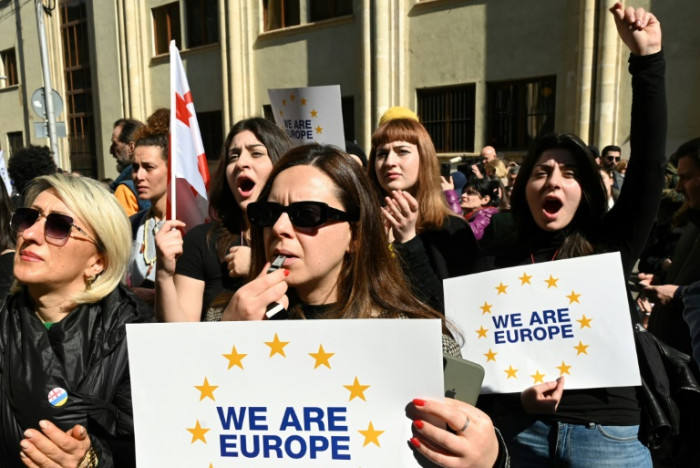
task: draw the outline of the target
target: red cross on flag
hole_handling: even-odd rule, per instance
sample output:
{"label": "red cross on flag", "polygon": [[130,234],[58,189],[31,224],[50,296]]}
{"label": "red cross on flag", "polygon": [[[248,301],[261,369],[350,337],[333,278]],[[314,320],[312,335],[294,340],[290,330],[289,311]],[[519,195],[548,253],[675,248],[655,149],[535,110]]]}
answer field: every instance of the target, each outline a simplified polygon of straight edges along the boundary
{"label": "red cross on flag", "polygon": [[169,183],[168,196],[168,219],[177,219],[187,224],[185,231],[206,221],[208,208],[207,191],[209,180],[209,171],[190,89],[178,49],[174,40],[170,42],[170,74],[171,94],[170,117],[170,148],[168,164]]}

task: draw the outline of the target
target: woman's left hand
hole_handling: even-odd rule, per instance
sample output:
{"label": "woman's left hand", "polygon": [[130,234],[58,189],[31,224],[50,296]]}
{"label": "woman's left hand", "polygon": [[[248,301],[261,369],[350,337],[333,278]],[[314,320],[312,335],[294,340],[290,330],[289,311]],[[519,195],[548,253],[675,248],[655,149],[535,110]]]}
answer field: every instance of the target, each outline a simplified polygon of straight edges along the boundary
{"label": "woman's left hand", "polygon": [[25,438],[20,443],[21,450],[20,455],[22,462],[28,467],[72,468],[78,466],[87,453],[91,446],[91,441],[84,427],[77,425],[65,432],[49,421],[43,420],[39,422],[41,430],[29,429],[24,432]]}
{"label": "woman's left hand", "polygon": [[454,190],[454,182],[452,176],[450,176],[448,181],[444,176],[440,176],[441,182],[441,187],[443,191],[452,190]]}
{"label": "woman's left hand", "polygon": [[400,190],[392,191],[392,196],[385,198],[386,205],[382,209],[382,213],[384,217],[391,225],[394,238],[397,242],[402,243],[408,242],[416,236],[416,226],[417,222],[419,205],[416,199],[410,193]]}
{"label": "woman's left hand", "polygon": [[554,414],[556,411],[561,400],[564,388],[564,376],[561,376],[554,381],[545,382],[528,388],[521,392],[521,401],[523,408],[527,413],[536,414]]}
{"label": "woman's left hand", "polygon": [[[410,441],[417,451],[433,462],[441,466],[458,468],[471,467],[492,467],[498,458],[499,444],[492,421],[485,413],[471,405],[457,400],[447,398],[443,401],[429,401],[416,399],[408,408],[407,414],[413,421],[413,430],[414,436]],[[445,422],[451,430],[431,424],[426,420],[436,418]]]}

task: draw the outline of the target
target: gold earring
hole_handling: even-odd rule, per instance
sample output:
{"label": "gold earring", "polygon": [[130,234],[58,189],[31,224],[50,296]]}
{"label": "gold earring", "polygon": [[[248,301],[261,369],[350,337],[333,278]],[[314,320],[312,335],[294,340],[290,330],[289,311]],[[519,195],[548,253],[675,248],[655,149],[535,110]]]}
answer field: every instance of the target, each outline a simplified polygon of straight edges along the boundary
{"label": "gold earring", "polygon": [[86,280],[86,290],[90,290],[92,285],[94,282],[96,278],[96,275],[91,275],[93,276],[86,277],[85,282]]}

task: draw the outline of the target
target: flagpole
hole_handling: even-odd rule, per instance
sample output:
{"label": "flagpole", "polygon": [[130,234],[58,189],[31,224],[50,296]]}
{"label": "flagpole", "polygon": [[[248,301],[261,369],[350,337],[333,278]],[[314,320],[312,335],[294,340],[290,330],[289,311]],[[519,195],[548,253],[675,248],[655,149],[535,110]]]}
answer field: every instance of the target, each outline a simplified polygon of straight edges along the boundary
{"label": "flagpole", "polygon": [[173,157],[177,147],[177,141],[175,128],[176,124],[176,99],[175,95],[177,87],[176,79],[177,75],[176,69],[177,63],[173,59],[174,55],[179,53],[174,40],[170,42],[170,103],[170,135],[169,156],[170,197],[171,219],[176,219],[176,168],[175,166],[177,157]]}

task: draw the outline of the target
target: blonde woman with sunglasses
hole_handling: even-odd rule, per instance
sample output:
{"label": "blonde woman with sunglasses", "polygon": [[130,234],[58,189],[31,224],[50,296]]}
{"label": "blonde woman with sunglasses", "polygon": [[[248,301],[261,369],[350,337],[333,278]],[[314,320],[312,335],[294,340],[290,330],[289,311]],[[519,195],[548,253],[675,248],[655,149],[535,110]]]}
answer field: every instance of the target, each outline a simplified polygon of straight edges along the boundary
{"label": "blonde woman with sunglasses", "polygon": [[121,206],[103,185],[91,179],[62,174],[37,178],[25,195],[27,207],[16,209],[10,223],[16,237],[14,267],[15,285],[0,311],[0,460],[3,467],[44,466],[75,467],[134,467],[133,444],[133,427],[125,330],[125,324],[153,321],[152,312],[121,284],[131,247],[130,224]]}

